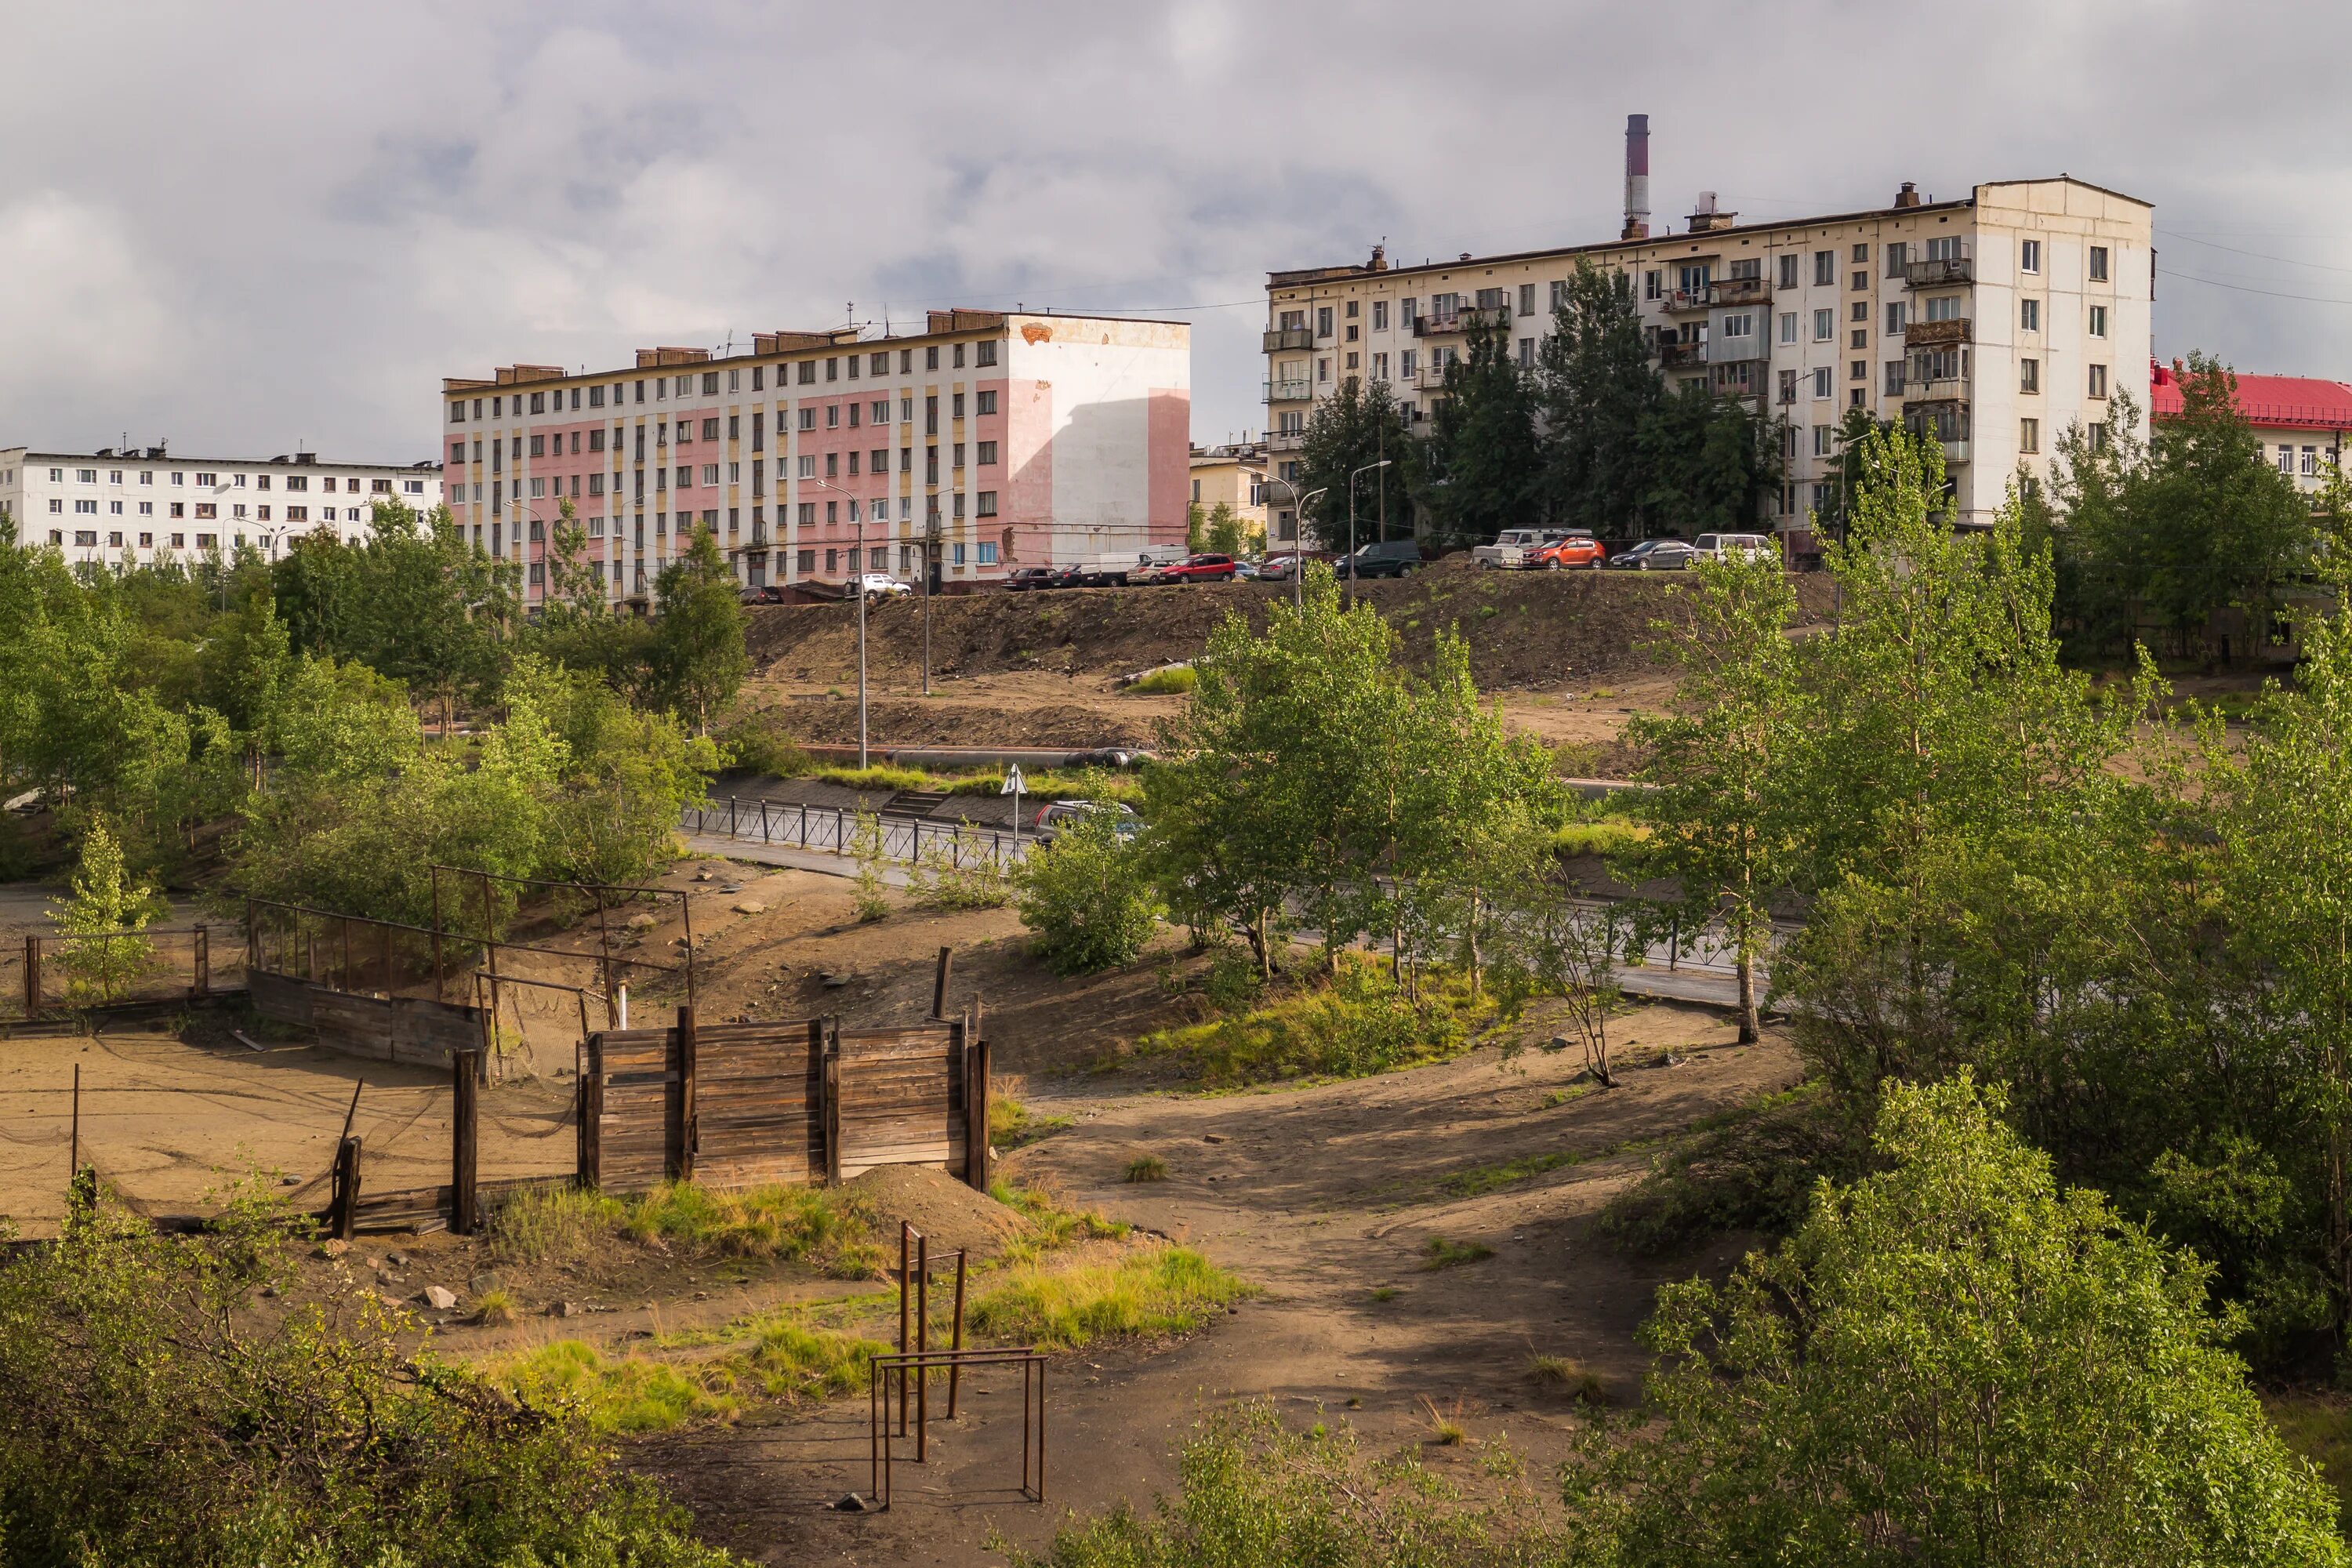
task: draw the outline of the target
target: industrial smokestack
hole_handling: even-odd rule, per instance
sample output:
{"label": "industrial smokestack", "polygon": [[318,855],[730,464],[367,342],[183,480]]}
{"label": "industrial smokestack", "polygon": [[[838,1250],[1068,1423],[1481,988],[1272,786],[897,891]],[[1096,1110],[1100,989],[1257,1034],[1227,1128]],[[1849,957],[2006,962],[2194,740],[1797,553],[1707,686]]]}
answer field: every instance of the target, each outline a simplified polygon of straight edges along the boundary
{"label": "industrial smokestack", "polygon": [[1624,194],[1625,220],[1622,239],[1647,238],[1649,235],[1650,204],[1648,184],[1647,114],[1628,114],[1626,132]]}

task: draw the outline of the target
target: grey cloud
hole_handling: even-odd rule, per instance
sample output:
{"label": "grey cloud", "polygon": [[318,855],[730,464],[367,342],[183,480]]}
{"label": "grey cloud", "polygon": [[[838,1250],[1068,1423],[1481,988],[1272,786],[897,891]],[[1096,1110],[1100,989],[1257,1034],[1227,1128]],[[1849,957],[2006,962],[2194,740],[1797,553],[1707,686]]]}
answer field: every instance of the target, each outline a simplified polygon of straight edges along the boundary
{"label": "grey cloud", "polygon": [[2155,201],[2165,268],[2159,289],[2157,352],[2208,347],[2243,367],[2352,376],[2352,308],[2242,290],[2352,300],[2352,276],[2210,247],[2352,267],[2336,80],[2352,16],[2332,5],[1998,0],[1922,8],[1819,0],[1678,5],[1294,4],[766,5],[182,5],[84,3],[17,16],[19,69],[0,111],[16,176],[0,216],[0,438],[76,447],[168,436],[183,449],[284,450],[297,439],[347,456],[423,457],[435,450],[436,380],[516,360],[610,364],[646,342],[716,343],[760,330],[913,313],[946,302],[1195,310],[1195,432],[1205,439],[1259,425],[1258,304],[1266,268],[1359,259],[1382,237],[1400,259],[1578,242],[1614,232],[1623,114],[1652,115],[1654,205],[1675,217],[1701,187],[1756,217],[1878,205],[1906,178],[1947,196],[1978,180],[2068,172]]}

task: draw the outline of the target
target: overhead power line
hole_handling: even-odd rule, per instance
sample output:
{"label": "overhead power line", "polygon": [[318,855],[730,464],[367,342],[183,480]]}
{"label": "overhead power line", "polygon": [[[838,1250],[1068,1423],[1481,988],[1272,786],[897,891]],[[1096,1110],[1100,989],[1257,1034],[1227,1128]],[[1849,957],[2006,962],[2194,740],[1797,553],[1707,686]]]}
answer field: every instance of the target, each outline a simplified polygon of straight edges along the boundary
{"label": "overhead power line", "polygon": [[2251,251],[2202,239],[2178,231],[2159,228],[2157,232],[2201,247],[2248,258],[2313,269],[2352,275],[2352,268],[2307,261]]}
{"label": "overhead power line", "polygon": [[2235,291],[2290,300],[2343,305],[2352,305],[2352,299],[2305,295],[2232,283],[2180,272],[2158,267],[2159,275],[2182,280]]}

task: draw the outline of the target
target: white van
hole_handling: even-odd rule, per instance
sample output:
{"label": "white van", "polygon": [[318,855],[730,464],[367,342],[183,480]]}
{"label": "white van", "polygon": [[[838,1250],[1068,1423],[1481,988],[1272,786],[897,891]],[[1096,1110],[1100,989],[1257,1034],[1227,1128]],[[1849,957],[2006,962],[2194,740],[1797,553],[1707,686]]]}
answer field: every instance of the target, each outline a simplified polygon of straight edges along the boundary
{"label": "white van", "polygon": [[1777,554],[1776,547],[1769,536],[1755,533],[1700,533],[1691,546],[1695,557],[1723,561],[1736,558],[1751,561]]}

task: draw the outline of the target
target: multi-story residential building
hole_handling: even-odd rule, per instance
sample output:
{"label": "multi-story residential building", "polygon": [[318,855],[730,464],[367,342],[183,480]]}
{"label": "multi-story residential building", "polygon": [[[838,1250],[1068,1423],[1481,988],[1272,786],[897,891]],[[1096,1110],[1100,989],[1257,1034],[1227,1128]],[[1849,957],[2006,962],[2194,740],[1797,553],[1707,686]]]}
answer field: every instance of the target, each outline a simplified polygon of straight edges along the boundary
{"label": "multi-story residential building", "polygon": [[1265,505],[1266,450],[1263,442],[1242,442],[1192,449],[1190,465],[1191,503],[1207,512],[1225,505],[1244,522],[1246,531],[1264,540],[1268,521]]}
{"label": "multi-story residential building", "polygon": [[[2315,492],[2325,484],[2328,467],[2339,463],[2352,424],[2352,385],[2325,379],[2264,374],[2236,374],[2234,403],[2262,445],[2263,457],[2306,492]],[[2158,423],[2179,416],[2184,407],[2180,366],[2150,365],[2151,415]]]}
{"label": "multi-story residential building", "polygon": [[271,555],[291,536],[327,528],[349,542],[365,536],[375,502],[395,500],[422,512],[441,503],[442,472],[435,461],[411,465],[323,462],[309,452],[264,459],[180,457],[159,446],[77,454],[0,447],[0,505],[16,521],[20,543],[58,547],[69,562],[121,568],[163,559],[227,555],[245,543]]}
{"label": "multi-story residential building", "polygon": [[[1387,383],[1416,423],[1424,421],[1474,324],[1504,330],[1519,362],[1533,366],[1575,268],[1584,262],[1627,276],[1656,363],[1671,384],[1695,384],[1750,401],[1781,422],[1787,480],[1770,510],[1784,529],[1827,507],[1837,464],[1836,426],[1854,407],[1940,436],[1954,491],[1948,515],[1960,525],[1988,523],[2016,474],[2042,475],[2056,436],[2079,420],[2098,437],[2116,394],[2128,390],[2146,418],[2154,271],[2150,205],[2069,177],[1982,184],[1960,199],[1924,201],[1907,182],[1890,206],[1812,218],[1742,225],[1703,193],[1684,233],[1648,233],[1645,171],[1637,202],[1630,157],[1627,235],[1613,241],[1401,268],[1376,247],[1368,264],[1274,272],[1269,276],[1265,396],[1276,479],[1293,479],[1309,411],[1350,376]],[[1277,507],[1276,538],[1295,537],[1296,518]]]}
{"label": "multi-story residential building", "polygon": [[548,534],[569,500],[586,536],[586,553],[616,601],[645,595],[665,562],[685,552],[695,528],[709,528],[748,584],[845,582],[861,568],[914,580],[928,543],[940,589],[961,592],[999,578],[1010,568],[1184,542],[1190,410],[1190,329],[1183,323],[959,310],[931,312],[921,334],[868,337],[856,331],[757,333],[751,353],[719,357],[701,349],[642,349],[633,367],[572,375],[553,365],[514,364],[488,378],[443,382],[446,487],[453,516],[486,551],[522,563],[528,599],[545,596]]}

